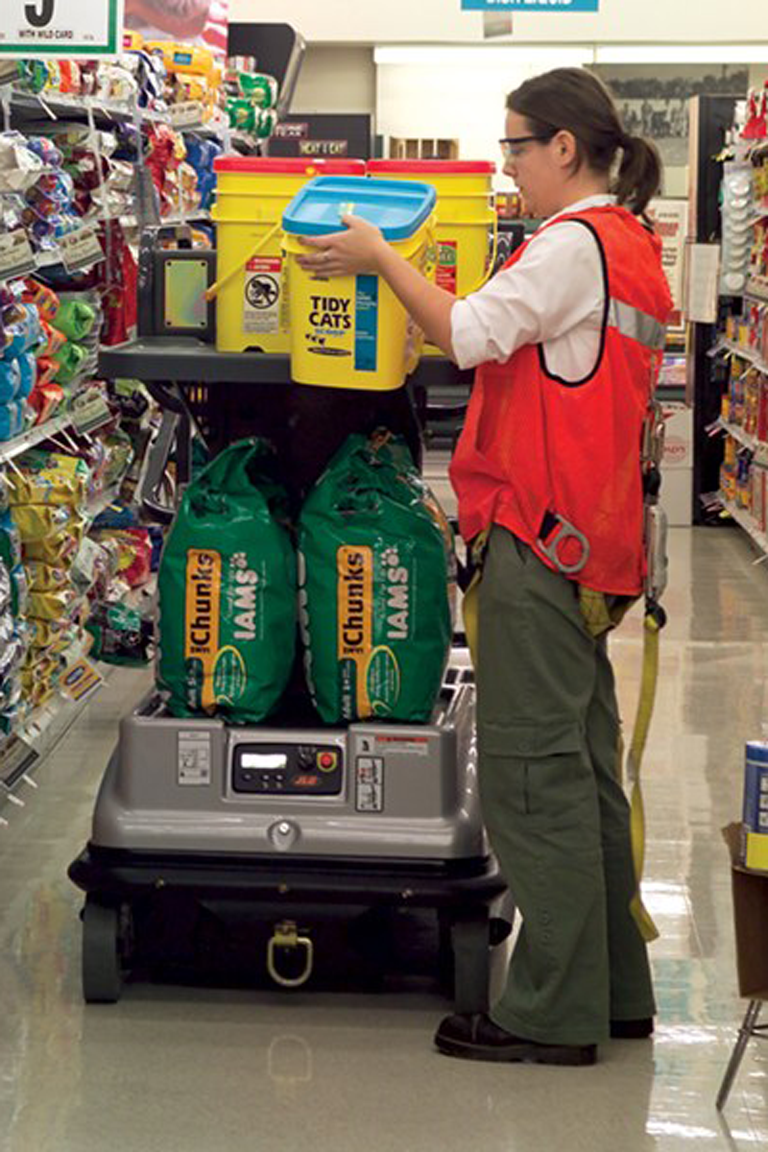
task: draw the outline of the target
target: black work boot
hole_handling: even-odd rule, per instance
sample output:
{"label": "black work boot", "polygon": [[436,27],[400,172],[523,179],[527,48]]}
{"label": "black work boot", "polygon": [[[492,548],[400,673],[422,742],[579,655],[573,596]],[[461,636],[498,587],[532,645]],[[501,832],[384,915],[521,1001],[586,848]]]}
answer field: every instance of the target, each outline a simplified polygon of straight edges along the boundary
{"label": "black work boot", "polygon": [[631,1039],[642,1039],[650,1037],[654,1030],[654,1022],[653,1017],[627,1020],[610,1020],[610,1038]]}
{"label": "black work boot", "polygon": [[447,1016],[440,1024],[435,1036],[435,1045],[441,1053],[462,1058],[498,1062],[526,1062],[559,1065],[591,1065],[597,1062],[597,1045],[569,1045],[541,1043],[515,1036],[495,1024],[486,1013],[465,1014]]}

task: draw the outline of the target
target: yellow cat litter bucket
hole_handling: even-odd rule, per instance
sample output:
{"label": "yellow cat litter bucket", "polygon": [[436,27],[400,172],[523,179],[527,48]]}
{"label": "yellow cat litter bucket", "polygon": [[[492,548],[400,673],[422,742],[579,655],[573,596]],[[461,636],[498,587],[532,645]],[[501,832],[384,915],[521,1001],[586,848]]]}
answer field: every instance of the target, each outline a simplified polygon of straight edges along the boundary
{"label": "yellow cat litter bucket", "polygon": [[288,261],[288,288],[291,341],[291,375],[297,383],[374,390],[396,390],[418,362],[424,337],[385,281],[375,275],[328,276],[303,270],[296,259],[310,251],[300,238],[324,236],[342,229],[341,217],[352,213],[376,225],[396,250],[425,276],[432,278],[435,264],[434,213],[435,189],[425,183],[377,181],[356,177],[320,177],[307,184],[291,203],[283,216],[284,246]]}
{"label": "yellow cat litter bucket", "polygon": [[281,221],[284,209],[308,181],[321,174],[363,176],[366,162],[359,160],[337,160],[224,156],[213,161],[218,183],[212,216],[217,225],[217,278],[207,295],[217,300],[217,350],[222,351],[242,351],[248,349],[287,353],[290,347],[284,286],[284,260]]}
{"label": "yellow cat litter bucket", "polygon": [[[489,278],[494,266],[497,244],[497,215],[494,209],[492,179],[497,167],[493,163],[481,161],[407,160],[382,160],[369,160],[366,170],[371,177],[393,180],[417,180],[431,184],[437,192],[437,230],[438,257],[435,283],[458,297],[464,297],[478,290]],[[427,344],[423,350],[430,354],[443,354],[437,347]]]}

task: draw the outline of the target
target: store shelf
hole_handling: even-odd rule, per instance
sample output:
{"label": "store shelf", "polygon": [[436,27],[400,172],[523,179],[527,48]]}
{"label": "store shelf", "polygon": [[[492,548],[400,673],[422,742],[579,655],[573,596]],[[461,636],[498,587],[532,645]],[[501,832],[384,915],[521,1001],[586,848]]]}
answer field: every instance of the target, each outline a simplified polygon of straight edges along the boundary
{"label": "store shelf", "polygon": [[739,426],[726,421],[721,418],[717,422],[717,426],[753,453],[753,463],[763,467],[768,467],[768,443],[759,440]]}
{"label": "store shelf", "polygon": [[[59,248],[49,250],[34,252],[34,264],[23,270],[0,274],[0,281],[9,282],[35,275],[36,271],[42,271],[55,267],[64,267],[64,260]],[[83,264],[78,265],[74,272],[78,273],[92,267],[96,264],[103,262],[105,256],[101,256]],[[102,218],[91,218],[83,221],[83,225],[91,225],[100,223]]]}
{"label": "store shelf", "polygon": [[42,761],[72,726],[100,689],[101,683],[82,700],[75,702],[57,692],[51,698],[46,704],[35,710],[14,735],[29,748],[27,765],[20,764],[18,769],[4,782],[5,787],[0,793],[0,803],[5,791],[7,799],[12,799],[15,790],[31,766]]}
{"label": "store shelf", "polygon": [[764,556],[768,557],[768,535],[758,528],[750,514],[744,509],[740,508],[732,501],[727,499],[724,494],[720,493],[720,497],[724,508],[733,519],[749,536]]}
{"label": "store shelf", "polygon": [[[4,801],[10,805],[22,803],[16,795],[22,783],[35,787],[30,775],[30,770],[44,759],[78,719],[84,709],[98,692],[113,669],[109,668],[102,672],[102,682],[83,699],[76,702],[57,692],[42,706],[34,710],[16,732],[0,739],[0,808]],[[0,816],[0,825],[8,821]]]}
{"label": "store shelf", "polygon": [[712,350],[712,355],[715,355],[720,349],[725,348],[750,363],[762,373],[768,374],[768,362],[764,361],[758,353],[752,351],[733,341],[722,338]]}
{"label": "store shelf", "polygon": [[[83,95],[78,96],[59,93],[44,93],[40,94],[12,91],[10,95],[10,109],[12,124],[14,119],[70,120],[88,122],[90,112],[97,128],[108,128],[116,123],[134,121],[136,113],[131,105]],[[170,123],[168,113],[138,109],[142,123]]]}
{"label": "store shelf", "polygon": [[[64,267],[64,261],[60,250],[56,249],[51,251],[41,252],[36,254],[36,268],[24,275],[34,275],[35,270],[42,270],[53,268]],[[78,265],[74,270],[72,274],[77,274],[91,268],[95,265],[104,262],[105,257],[103,255],[88,262]],[[89,221],[89,223],[96,223],[99,221]]]}
{"label": "store shelf", "polygon": [[[75,429],[75,424],[71,413],[64,413],[30,429],[24,433],[6,442],[0,442],[0,466],[4,462],[14,458],[61,432],[70,429]],[[89,435],[96,431],[104,425],[112,422],[114,418],[111,412],[102,422],[87,429]]]}
{"label": "store shelf", "polygon": [[195,221],[200,222],[211,222],[211,214],[209,210],[205,209],[199,209],[183,214],[173,214],[160,217],[160,226],[184,224]]}
{"label": "store shelf", "polygon": [[[16,126],[15,122],[64,120],[88,123],[90,113],[97,128],[107,130],[116,123],[133,122],[138,114],[142,125],[165,124],[173,127],[177,131],[222,140],[228,131],[227,126],[222,123],[197,123],[174,126],[170,111],[157,111],[141,108],[137,110],[129,104],[102,99],[92,96],[79,96],[60,93],[48,93],[36,94],[17,91],[10,91],[10,110],[12,126]],[[234,129],[229,131],[230,140],[247,148],[258,149],[262,141],[248,133]]]}
{"label": "store shelf", "polygon": [[32,428],[19,436],[0,444],[0,464],[18,456],[52,436],[72,426],[72,416],[67,413],[54,418]]}

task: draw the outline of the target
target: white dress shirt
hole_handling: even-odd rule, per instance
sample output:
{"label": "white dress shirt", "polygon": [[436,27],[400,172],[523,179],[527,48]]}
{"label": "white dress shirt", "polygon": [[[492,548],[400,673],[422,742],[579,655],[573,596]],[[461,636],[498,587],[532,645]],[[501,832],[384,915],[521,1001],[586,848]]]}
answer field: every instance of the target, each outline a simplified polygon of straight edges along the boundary
{"label": "white dress shirt", "polygon": [[[482,289],[455,303],[450,314],[453,352],[460,368],[472,368],[487,361],[504,362],[524,344],[542,344],[547,371],[567,381],[581,381],[593,371],[599,354],[605,293],[601,256],[594,235],[580,223],[566,221],[535,233],[522,257],[512,268],[499,271]],[[602,194],[580,200],[549,219],[548,224],[564,214],[617,202],[614,196]]]}

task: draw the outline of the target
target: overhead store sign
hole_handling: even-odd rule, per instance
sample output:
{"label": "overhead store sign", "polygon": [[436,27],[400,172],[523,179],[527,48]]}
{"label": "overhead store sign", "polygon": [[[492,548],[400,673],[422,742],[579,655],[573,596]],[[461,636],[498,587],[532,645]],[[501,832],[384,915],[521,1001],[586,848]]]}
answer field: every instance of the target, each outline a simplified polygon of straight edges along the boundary
{"label": "overhead store sign", "polygon": [[0,56],[13,57],[39,57],[84,58],[118,56],[121,50],[123,11],[123,0],[2,0],[0,7]]}
{"label": "overhead store sign", "polygon": [[599,0],[461,0],[461,10],[490,12],[511,11],[597,12],[599,8]]}

